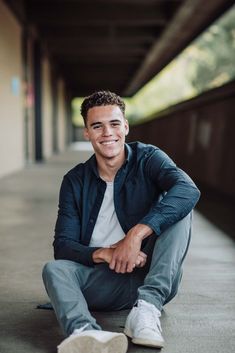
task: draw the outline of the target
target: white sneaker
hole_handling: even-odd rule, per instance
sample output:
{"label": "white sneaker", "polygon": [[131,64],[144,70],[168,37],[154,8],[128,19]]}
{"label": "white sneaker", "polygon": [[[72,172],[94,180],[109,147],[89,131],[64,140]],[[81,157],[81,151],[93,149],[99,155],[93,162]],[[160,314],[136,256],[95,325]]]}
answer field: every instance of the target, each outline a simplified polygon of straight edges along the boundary
{"label": "white sneaker", "polygon": [[127,337],[122,333],[115,333],[106,331],[94,330],[84,330],[84,327],[76,330],[58,346],[58,353],[120,353],[126,353],[128,345]]}
{"label": "white sneaker", "polygon": [[133,307],[126,320],[124,332],[128,337],[132,338],[132,343],[151,347],[162,348],[164,345],[164,340],[161,333],[162,331],[160,322],[159,318],[161,315],[160,311],[153,305],[143,300],[138,300],[136,307]]}

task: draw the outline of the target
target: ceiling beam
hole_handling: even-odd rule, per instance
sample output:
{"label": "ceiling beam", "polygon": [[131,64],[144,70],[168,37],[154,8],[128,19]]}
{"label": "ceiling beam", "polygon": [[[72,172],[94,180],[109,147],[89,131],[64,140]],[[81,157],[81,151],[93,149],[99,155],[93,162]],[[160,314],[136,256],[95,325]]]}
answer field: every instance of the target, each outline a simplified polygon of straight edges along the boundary
{"label": "ceiling beam", "polygon": [[30,2],[28,3],[27,14],[29,20],[38,24],[41,25],[49,24],[50,26],[57,25],[66,25],[91,26],[123,24],[129,26],[137,24],[148,25],[166,25],[169,19],[169,12],[162,6],[156,5],[148,6],[144,3],[136,4],[135,2],[126,4],[117,4],[117,6],[110,4],[97,4],[96,2],[90,3],[82,3],[77,2],[67,3],[67,1],[58,3],[48,2],[44,3],[40,2]]}
{"label": "ceiling beam", "polygon": [[145,36],[147,35],[133,37],[129,37],[128,36],[119,38],[119,36],[113,38],[111,37],[103,37],[99,36],[95,37],[91,37],[69,38],[58,38],[54,37],[46,38],[45,39],[50,48],[55,49],[63,47],[65,51],[66,49],[64,48],[73,46],[77,47],[100,46],[107,46],[114,45],[119,47],[128,45],[133,47],[137,45],[139,46],[153,43],[155,40],[155,36]]}
{"label": "ceiling beam", "polygon": [[60,55],[55,60],[69,66],[74,65],[74,64],[79,66],[82,65],[87,65],[85,66],[93,65],[97,66],[101,65],[105,65],[107,67],[115,64],[120,65],[125,64],[134,65],[136,66],[139,62],[141,60],[142,56],[135,55],[135,56],[128,55],[122,56],[119,57],[115,55],[109,56],[105,58],[104,56],[97,57],[95,61],[94,61],[93,57],[85,56],[69,56],[65,54],[63,55],[64,56]]}
{"label": "ceiling beam", "polygon": [[[131,96],[134,94],[147,82],[163,68],[197,36],[206,28],[221,14],[233,4],[234,0],[215,0],[206,2],[203,0],[187,0],[179,10],[171,21],[166,29],[162,34],[161,38],[157,40],[143,62],[141,64],[135,75],[126,88],[124,94],[126,96]],[[191,31],[186,31],[188,27]]]}
{"label": "ceiling beam", "polygon": [[144,48],[138,47],[134,47],[126,46],[125,48],[121,47],[115,47],[115,46],[107,48],[105,45],[98,47],[94,46],[83,48],[69,47],[64,49],[63,47],[53,52],[53,49],[51,52],[57,55],[63,54],[71,56],[76,55],[77,58],[92,55],[97,55],[97,57],[103,56],[112,57],[116,55],[124,56],[122,55],[135,56],[146,55],[146,49]]}
{"label": "ceiling beam", "polygon": [[162,31],[164,27],[160,26],[146,26],[148,27],[138,25],[134,26],[122,26],[116,25],[115,27],[112,23],[110,26],[97,26],[96,28],[88,26],[79,26],[79,22],[75,25],[70,25],[66,26],[58,25],[59,26],[44,25],[40,27],[40,32],[43,38],[48,40],[53,39],[58,40],[63,39],[61,40],[70,39],[68,40],[76,39],[87,38],[88,40],[92,38],[96,39],[110,37],[110,35],[114,33],[116,37],[121,39],[125,39],[126,37],[134,39],[140,37],[150,37],[156,38]]}

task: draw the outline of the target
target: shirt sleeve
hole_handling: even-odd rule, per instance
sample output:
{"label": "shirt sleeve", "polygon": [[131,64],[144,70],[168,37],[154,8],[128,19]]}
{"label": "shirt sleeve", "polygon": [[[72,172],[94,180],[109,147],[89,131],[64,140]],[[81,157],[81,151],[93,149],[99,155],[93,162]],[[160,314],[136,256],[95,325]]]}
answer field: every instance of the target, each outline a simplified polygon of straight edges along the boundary
{"label": "shirt sleeve", "polygon": [[[54,250],[54,255],[55,259],[64,259],[73,261],[89,266],[93,266],[94,264],[92,257],[93,252],[99,248],[97,248],[88,246],[81,244],[80,240],[81,236],[81,220],[79,215],[79,211],[77,203],[75,199],[74,191],[71,183],[68,177],[65,176],[62,183],[60,191],[59,202],[59,206],[58,215],[55,227],[55,235],[53,244]],[[76,191],[78,194],[81,193],[81,188]],[[76,195],[78,199],[79,199],[79,195]]]}
{"label": "shirt sleeve", "polygon": [[192,180],[184,171],[177,167],[173,161],[164,152],[157,148],[150,157],[146,165],[146,175],[155,183],[157,188],[161,189],[164,196],[159,200],[154,201],[150,210],[144,218],[139,223],[145,224],[151,227],[154,232],[159,235],[170,226],[185,217],[195,206],[200,196],[200,192]]}

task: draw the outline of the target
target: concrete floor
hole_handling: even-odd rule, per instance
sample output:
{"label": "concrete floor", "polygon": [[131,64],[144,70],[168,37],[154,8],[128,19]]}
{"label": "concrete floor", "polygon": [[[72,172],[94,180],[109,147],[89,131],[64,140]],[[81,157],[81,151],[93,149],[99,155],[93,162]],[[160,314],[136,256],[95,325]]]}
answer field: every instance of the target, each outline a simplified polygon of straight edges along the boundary
{"label": "concrete floor", "polygon": [[[36,309],[37,304],[48,302],[41,279],[41,271],[43,264],[53,257],[52,250],[53,230],[57,212],[57,204],[59,187],[63,174],[79,161],[86,159],[90,152],[81,149],[80,144],[80,152],[70,150],[61,155],[55,156],[47,163],[39,165],[33,165],[24,170],[0,180],[0,198],[1,202],[0,213],[0,301],[1,305],[0,316],[0,353],[45,353],[56,352],[56,347],[63,338],[53,312],[49,311]],[[203,215],[195,211],[193,240],[185,265],[185,270],[180,292],[176,298],[165,307],[161,321],[166,344],[162,352],[167,353],[230,353],[235,351],[235,246],[234,241],[208,221]],[[104,329],[108,330],[121,331],[125,321],[126,312],[95,314]],[[143,353],[156,351],[130,344],[128,352]]]}

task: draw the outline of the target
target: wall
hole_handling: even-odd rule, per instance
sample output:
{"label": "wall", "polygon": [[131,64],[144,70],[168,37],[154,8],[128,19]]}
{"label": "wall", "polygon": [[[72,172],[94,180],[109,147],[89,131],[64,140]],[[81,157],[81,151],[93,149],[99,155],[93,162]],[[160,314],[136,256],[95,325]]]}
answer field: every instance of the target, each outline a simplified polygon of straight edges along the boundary
{"label": "wall", "polygon": [[0,119],[0,166],[0,176],[3,176],[21,168],[24,166],[24,137],[23,133],[24,129],[23,120],[22,75],[21,39],[21,29],[16,20],[5,5],[4,5],[2,0],[0,0],[0,21],[1,25],[0,38]]}

